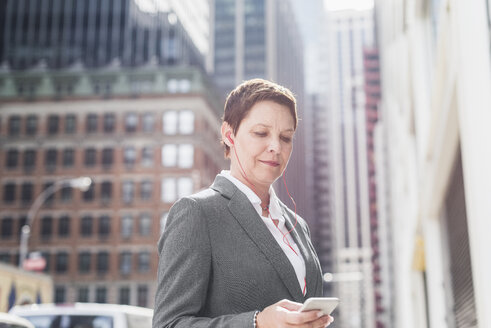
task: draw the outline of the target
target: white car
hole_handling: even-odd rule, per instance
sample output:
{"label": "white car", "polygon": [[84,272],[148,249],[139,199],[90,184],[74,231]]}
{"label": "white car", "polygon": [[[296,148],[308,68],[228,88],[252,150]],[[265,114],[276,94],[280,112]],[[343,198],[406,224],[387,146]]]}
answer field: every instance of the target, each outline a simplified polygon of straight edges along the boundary
{"label": "white car", "polygon": [[35,328],[34,325],[27,320],[15,315],[6,313],[1,313],[0,311],[0,328]]}
{"label": "white car", "polygon": [[124,305],[108,304],[86,303],[76,303],[72,304],[48,304],[16,306],[8,312],[24,318],[31,322],[35,328],[151,328],[152,324],[153,310],[147,308]]}

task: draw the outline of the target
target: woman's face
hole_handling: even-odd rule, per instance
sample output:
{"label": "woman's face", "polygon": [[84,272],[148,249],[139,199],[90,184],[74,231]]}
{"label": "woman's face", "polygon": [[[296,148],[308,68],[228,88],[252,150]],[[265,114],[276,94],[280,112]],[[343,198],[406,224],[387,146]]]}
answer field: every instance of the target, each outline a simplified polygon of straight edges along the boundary
{"label": "woman's face", "polygon": [[[294,133],[294,120],[288,107],[271,101],[262,101],[255,104],[241,122],[235,136],[229,125],[225,122],[222,127],[222,136],[229,146],[232,146],[230,151],[231,165],[231,174],[243,182],[248,184],[243,177],[241,165],[247,178],[255,187],[269,187],[276,179],[282,175],[288,163],[292,150],[292,145]],[[226,138],[227,132],[231,132],[230,137],[234,142],[233,146]],[[241,166],[237,160],[238,156]]]}

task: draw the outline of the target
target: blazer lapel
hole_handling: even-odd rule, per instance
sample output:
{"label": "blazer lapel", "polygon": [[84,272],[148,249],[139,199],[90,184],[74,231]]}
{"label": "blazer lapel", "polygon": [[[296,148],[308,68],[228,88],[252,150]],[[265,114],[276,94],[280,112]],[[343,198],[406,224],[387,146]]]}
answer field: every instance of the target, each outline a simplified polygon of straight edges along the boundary
{"label": "blazer lapel", "polygon": [[219,175],[211,187],[224,195],[225,197],[230,199],[228,207],[233,216],[244,230],[270,262],[280,277],[295,301],[302,302],[304,298],[301,291],[294,269],[287,257],[270,232],[246,196],[236,188],[234,184],[225,178]]}
{"label": "blazer lapel", "polygon": [[[295,219],[294,217],[292,218],[284,208],[282,208],[283,214],[288,231],[291,231],[291,235],[295,242],[299,248],[305,262],[306,269],[307,292],[304,298],[306,299],[315,295],[318,287],[319,281],[319,274],[320,268],[317,264],[316,258],[311,250],[307,240],[307,236],[302,232],[301,238],[297,231],[299,229],[303,229],[298,225],[292,230]],[[281,204],[282,207],[286,205]]]}

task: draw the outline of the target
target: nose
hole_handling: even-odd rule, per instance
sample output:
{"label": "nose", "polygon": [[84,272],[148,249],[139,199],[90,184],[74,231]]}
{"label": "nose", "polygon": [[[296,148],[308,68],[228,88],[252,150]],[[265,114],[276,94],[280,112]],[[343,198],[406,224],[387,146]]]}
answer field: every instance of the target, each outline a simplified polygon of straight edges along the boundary
{"label": "nose", "polygon": [[270,140],[268,147],[268,152],[276,153],[280,153],[281,149],[281,143],[279,139],[279,137],[272,137]]}

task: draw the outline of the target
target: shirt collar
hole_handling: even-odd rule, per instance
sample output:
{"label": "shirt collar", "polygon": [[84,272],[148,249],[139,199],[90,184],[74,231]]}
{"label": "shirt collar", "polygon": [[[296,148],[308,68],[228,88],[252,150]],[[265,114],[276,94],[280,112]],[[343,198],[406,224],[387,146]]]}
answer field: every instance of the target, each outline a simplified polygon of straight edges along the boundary
{"label": "shirt collar", "polygon": [[[226,178],[234,184],[241,192],[245,194],[256,210],[258,214],[262,217],[261,201],[260,199],[253,190],[236,178],[232,176],[229,170],[222,170],[220,174],[221,175]],[[278,199],[273,188],[270,185],[269,191],[270,199],[269,208],[269,212],[272,218],[279,220],[279,225],[284,225],[284,220],[282,210],[279,204]]]}

